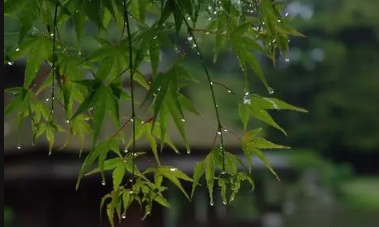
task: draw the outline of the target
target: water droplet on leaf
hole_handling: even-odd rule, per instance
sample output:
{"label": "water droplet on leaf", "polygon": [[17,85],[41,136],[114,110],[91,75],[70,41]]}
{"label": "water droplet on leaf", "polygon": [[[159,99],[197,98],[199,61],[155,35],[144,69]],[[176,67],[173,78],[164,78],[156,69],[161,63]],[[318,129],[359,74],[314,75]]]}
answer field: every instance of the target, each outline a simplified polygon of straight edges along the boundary
{"label": "water droplet on leaf", "polygon": [[223,200],[223,204],[226,205],[227,205],[227,201],[225,200]]}
{"label": "water droplet on leaf", "polygon": [[126,215],[124,214],[122,214],[122,219],[125,219],[126,217]]}
{"label": "water droplet on leaf", "polygon": [[221,131],[218,131],[217,134],[220,135],[221,135]]}
{"label": "water droplet on leaf", "polygon": [[183,118],[180,120],[183,122],[187,121]]}
{"label": "water droplet on leaf", "polygon": [[232,93],[232,91],[230,90],[227,91],[228,93]]}
{"label": "water droplet on leaf", "polygon": [[170,168],[170,171],[174,172],[175,170],[176,172],[177,168]]}
{"label": "water droplet on leaf", "polygon": [[290,59],[289,58],[285,58],[285,62],[288,62],[286,63],[290,62]]}
{"label": "water droplet on leaf", "polygon": [[124,153],[128,153],[128,149],[126,147],[124,150]]}
{"label": "water droplet on leaf", "polygon": [[190,35],[188,35],[187,39],[188,41],[192,41],[193,39],[194,38]]}
{"label": "water droplet on leaf", "polygon": [[210,201],[210,206],[214,206],[214,202],[212,201]]}
{"label": "water droplet on leaf", "polygon": [[15,49],[16,53],[17,52],[21,50],[18,48]]}
{"label": "water droplet on leaf", "polygon": [[17,149],[21,150],[19,149],[21,149],[21,145],[19,143],[17,146]]}
{"label": "water droplet on leaf", "polygon": [[187,150],[187,154],[191,154],[191,151],[189,150]]}
{"label": "water droplet on leaf", "polygon": [[274,89],[270,87],[268,89],[269,94],[274,94]]}
{"label": "water droplet on leaf", "polygon": [[103,180],[101,184],[104,186],[106,185],[106,182],[104,181]]}

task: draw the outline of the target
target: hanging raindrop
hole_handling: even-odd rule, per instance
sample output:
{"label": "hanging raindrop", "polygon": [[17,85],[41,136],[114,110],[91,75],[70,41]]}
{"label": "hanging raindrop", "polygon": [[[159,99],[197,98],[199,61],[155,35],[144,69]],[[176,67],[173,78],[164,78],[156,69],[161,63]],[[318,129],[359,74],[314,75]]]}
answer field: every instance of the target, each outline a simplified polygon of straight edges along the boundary
{"label": "hanging raindrop", "polygon": [[106,185],[106,182],[103,180],[101,184],[104,186]]}
{"label": "hanging raindrop", "polygon": [[218,131],[217,134],[220,135],[222,134],[221,131]]}
{"label": "hanging raindrop", "polygon": [[189,150],[187,150],[187,154],[191,154],[191,151]]}
{"label": "hanging raindrop", "polygon": [[183,118],[180,120],[183,122],[187,121]]}
{"label": "hanging raindrop", "polygon": [[21,50],[18,48],[15,49],[16,53],[17,52]]}
{"label": "hanging raindrop", "polygon": [[126,214],[122,214],[122,219],[125,219],[126,218]]}
{"label": "hanging raindrop", "polygon": [[11,62],[7,62],[8,65],[12,66],[14,64]]}
{"label": "hanging raindrop", "polygon": [[286,61],[287,63],[291,61],[290,60],[287,56],[285,59],[285,63]]}
{"label": "hanging raindrop", "polygon": [[71,122],[67,119],[65,122],[68,124]]}
{"label": "hanging raindrop", "polygon": [[268,89],[269,94],[274,94],[274,89],[270,87]]}
{"label": "hanging raindrop", "polygon": [[187,39],[188,41],[192,41],[193,39],[194,38],[190,35],[188,35]]}
{"label": "hanging raindrop", "polygon": [[210,206],[214,206],[214,202],[212,201],[210,201]]}
{"label": "hanging raindrop", "polygon": [[172,172],[174,172],[178,169],[176,168],[170,168],[171,173]]}
{"label": "hanging raindrop", "polygon": [[232,93],[232,91],[230,90],[227,91],[228,93]]}
{"label": "hanging raindrop", "polygon": [[128,153],[128,149],[126,147],[124,150],[124,153]]}
{"label": "hanging raindrop", "polygon": [[21,149],[21,145],[19,143],[17,146],[17,149],[21,150],[19,149]]}
{"label": "hanging raindrop", "polygon": [[228,132],[228,130],[226,129],[224,129],[224,132]]}
{"label": "hanging raindrop", "polygon": [[227,205],[227,201],[225,200],[223,200],[223,204],[226,205]]}

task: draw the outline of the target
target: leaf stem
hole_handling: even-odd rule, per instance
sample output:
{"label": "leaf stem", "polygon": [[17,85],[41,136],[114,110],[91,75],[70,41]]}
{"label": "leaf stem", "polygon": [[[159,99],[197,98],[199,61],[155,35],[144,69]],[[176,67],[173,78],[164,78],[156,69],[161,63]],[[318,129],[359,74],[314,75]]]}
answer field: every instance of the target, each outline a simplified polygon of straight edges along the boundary
{"label": "leaf stem", "polygon": [[56,1],[54,14],[53,27],[53,48],[52,52],[53,57],[52,62],[52,81],[51,100],[51,110],[49,118],[49,122],[54,111],[54,107],[55,91],[55,83],[56,65],[55,67],[56,61],[56,35],[57,19],[59,2],[57,1]]}
{"label": "leaf stem", "polygon": [[[124,19],[126,23],[126,28],[128,37],[129,51],[129,66],[130,72],[131,88],[131,92],[132,114],[131,118],[132,124],[132,152],[133,156],[132,159],[132,182],[134,181],[135,173],[135,154],[136,130],[135,125],[136,127],[136,118],[135,109],[134,90],[133,79],[134,73],[133,68],[133,60],[132,41],[131,32],[129,18],[129,13],[127,9],[127,7],[126,0],[123,0],[124,12]],[[125,23],[124,26],[125,28]]]}
{"label": "leaf stem", "polygon": [[223,137],[221,120],[220,116],[213,86],[214,82],[212,80],[204,59],[200,49],[193,32],[194,31],[192,27],[191,27],[178,3],[177,4],[178,8],[185,23],[188,31],[188,33],[191,37],[194,43],[196,49],[198,53],[199,58],[206,75],[210,89],[212,95],[212,99],[214,107],[218,125],[217,127],[217,131],[216,138],[218,133],[219,136],[220,134],[220,143],[222,147],[223,165],[222,171],[223,170],[225,169],[225,155],[224,142]]}

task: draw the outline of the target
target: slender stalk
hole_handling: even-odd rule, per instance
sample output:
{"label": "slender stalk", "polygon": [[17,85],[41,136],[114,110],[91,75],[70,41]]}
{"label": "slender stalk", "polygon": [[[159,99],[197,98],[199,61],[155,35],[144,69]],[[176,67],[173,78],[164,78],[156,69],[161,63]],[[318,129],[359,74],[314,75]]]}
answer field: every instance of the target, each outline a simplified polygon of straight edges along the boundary
{"label": "slender stalk", "polygon": [[52,81],[51,100],[51,110],[49,118],[50,121],[52,115],[54,111],[55,92],[55,88],[56,62],[56,36],[57,18],[59,2],[57,1],[56,1],[54,14],[53,27],[53,48],[52,52],[53,50],[52,56],[53,54],[52,65]]}
{"label": "slender stalk", "polygon": [[220,145],[222,149],[223,163],[222,171],[224,171],[225,167],[225,153],[224,142],[223,137],[221,120],[220,116],[213,86],[214,82],[212,80],[201,51],[194,35],[193,31],[194,31],[192,27],[191,27],[178,3],[177,4],[179,10],[187,28],[188,32],[188,34],[192,39],[195,45],[195,47],[198,53],[199,58],[207,78],[209,86],[212,96],[213,105],[214,107],[218,125],[217,128],[217,133],[220,137]]}
{"label": "slender stalk", "polygon": [[135,173],[135,156],[136,128],[135,129],[136,122],[135,105],[134,94],[134,90],[133,79],[134,73],[133,68],[133,61],[132,44],[132,40],[130,28],[129,15],[127,8],[126,0],[123,0],[124,12],[124,18],[126,25],[124,24],[126,27],[128,37],[129,51],[129,66],[130,72],[131,88],[131,92],[132,114],[131,118],[132,124],[132,156],[133,154],[132,163],[132,182],[134,181]]}

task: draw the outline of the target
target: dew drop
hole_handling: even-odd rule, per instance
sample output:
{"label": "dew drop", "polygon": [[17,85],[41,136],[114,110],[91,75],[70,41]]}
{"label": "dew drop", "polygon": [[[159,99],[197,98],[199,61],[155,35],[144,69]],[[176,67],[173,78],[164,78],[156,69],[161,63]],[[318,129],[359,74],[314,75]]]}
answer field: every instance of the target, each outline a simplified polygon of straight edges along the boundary
{"label": "dew drop", "polygon": [[133,191],[129,191],[129,194],[133,194],[134,192]]}
{"label": "dew drop", "polygon": [[189,150],[187,150],[187,154],[191,154],[191,151]]}
{"label": "dew drop", "polygon": [[132,122],[135,120],[132,118],[129,120]]}
{"label": "dew drop", "polygon": [[[133,179],[129,179],[129,182],[132,183],[133,183]],[[132,193],[131,192],[131,194],[132,194]]]}
{"label": "dew drop", "polygon": [[196,48],[196,44],[194,44],[193,43],[192,48]]}
{"label": "dew drop", "polygon": [[279,23],[282,21],[279,19],[276,21]]}
{"label": "dew drop", "polygon": [[126,147],[124,150],[124,153],[128,153],[128,149]]}
{"label": "dew drop", "polygon": [[124,214],[122,214],[122,219],[125,219],[126,217],[126,215]]}
{"label": "dew drop", "polygon": [[285,13],[285,17],[288,17],[289,13]]}
{"label": "dew drop", "polygon": [[103,180],[101,184],[104,186],[106,185],[106,182]]}
{"label": "dew drop", "polygon": [[46,98],[45,101],[48,102],[49,100],[49,98]]}
{"label": "dew drop", "polygon": [[220,135],[222,134],[221,131],[218,131],[217,134]]}
{"label": "dew drop", "polygon": [[79,56],[82,55],[82,52],[79,50],[78,54]]}
{"label": "dew drop", "polygon": [[51,33],[50,36],[53,37],[54,37],[54,33]]}
{"label": "dew drop", "polygon": [[11,62],[7,62],[8,65],[12,66],[14,64]]}
{"label": "dew drop", "polygon": [[187,20],[191,20],[191,19],[188,15]]}
{"label": "dew drop", "polygon": [[210,206],[214,206],[214,202],[212,201],[210,201]]}
{"label": "dew drop", "polygon": [[223,200],[223,204],[226,205],[227,205],[227,201],[225,200]]}
{"label": "dew drop", "polygon": [[210,85],[213,85],[213,82],[210,82]]}
{"label": "dew drop", "polygon": [[187,39],[188,41],[192,41],[193,39],[194,38],[190,35],[188,35]]}
{"label": "dew drop", "polygon": [[285,62],[288,62],[286,63],[290,62],[290,59],[289,58],[285,58]]}
{"label": "dew drop", "polygon": [[70,123],[70,120],[68,120],[64,121],[68,124]]}
{"label": "dew drop", "polygon": [[212,6],[208,6],[208,8],[207,6],[208,10],[212,10]]}
{"label": "dew drop", "polygon": [[19,143],[17,146],[18,151],[19,150],[21,149],[21,145]]}
{"label": "dew drop", "polygon": [[141,124],[144,124],[146,122],[142,121],[141,120]]}
{"label": "dew drop", "polygon": [[206,32],[206,35],[209,35],[210,33],[211,32]]}
{"label": "dew drop", "polygon": [[180,120],[183,122],[187,121],[183,118]]}
{"label": "dew drop", "polygon": [[178,169],[176,168],[170,168],[171,173],[172,172],[174,172]]}
{"label": "dew drop", "polygon": [[224,132],[228,132],[228,130],[226,129],[224,129]]}
{"label": "dew drop", "polygon": [[230,90],[227,91],[228,93],[232,93],[232,91]]}
{"label": "dew drop", "polygon": [[16,53],[17,52],[21,50],[18,48],[15,49]]}
{"label": "dew drop", "polygon": [[211,16],[210,18],[209,16],[208,21],[212,20]]}
{"label": "dew drop", "polygon": [[268,89],[269,94],[274,94],[274,89],[270,87]]}
{"label": "dew drop", "polygon": [[154,36],[153,38],[154,40],[157,39],[157,36]]}
{"label": "dew drop", "polygon": [[245,104],[250,105],[251,103],[251,99],[250,98],[246,96],[246,97],[243,98],[243,104]]}

